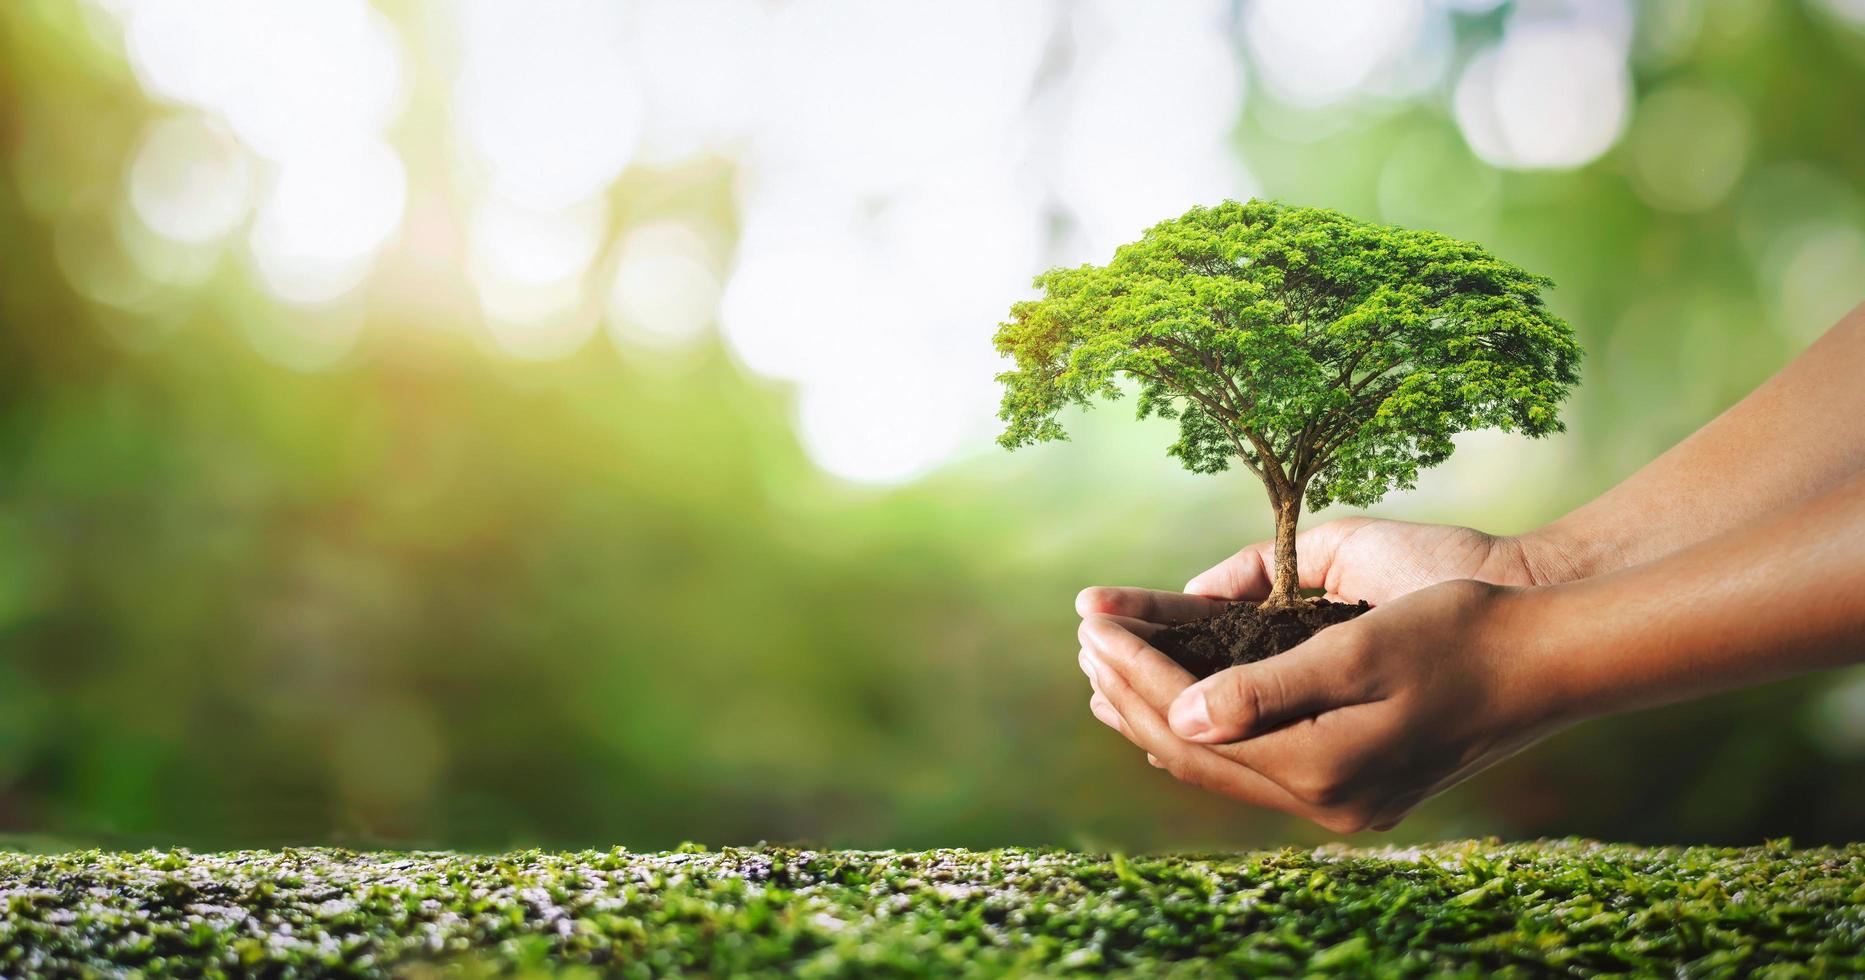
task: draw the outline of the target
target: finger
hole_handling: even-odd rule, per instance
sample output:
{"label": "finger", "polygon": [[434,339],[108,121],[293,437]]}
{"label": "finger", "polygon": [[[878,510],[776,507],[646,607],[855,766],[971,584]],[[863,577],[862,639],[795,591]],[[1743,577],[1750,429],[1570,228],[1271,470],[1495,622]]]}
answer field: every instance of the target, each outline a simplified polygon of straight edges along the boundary
{"label": "finger", "polygon": [[1158,590],[1121,587],[1089,587],[1077,595],[1076,604],[1077,613],[1084,617],[1098,614],[1136,619],[1159,624],[1173,624],[1214,616],[1224,611],[1227,603],[1204,596]]}
{"label": "finger", "polygon": [[1133,741],[1131,730],[1112,703],[1105,696],[1097,694],[1090,700],[1090,709],[1101,722],[1116,731],[1131,742]]}
{"label": "finger", "polygon": [[1353,655],[1360,642],[1357,630],[1337,637],[1332,629],[1280,655],[1249,664],[1228,668],[1193,684],[1177,694],[1166,712],[1173,730],[1180,738],[1204,744],[1228,743],[1258,735],[1294,721],[1373,700],[1375,693],[1371,672],[1364,667],[1366,658]]}
{"label": "finger", "polygon": [[1244,766],[1239,773],[1235,762],[1218,754],[1186,753],[1191,746],[1172,736],[1163,713],[1174,697],[1193,683],[1191,675],[1144,641],[1129,628],[1131,624],[1114,617],[1098,616],[1084,620],[1079,632],[1087,655],[1087,668],[1096,674],[1096,689],[1112,703],[1123,722],[1122,734],[1148,753],[1154,765],[1169,770],[1176,778],[1259,805],[1296,812],[1288,808],[1303,806],[1292,793],[1272,779]]}
{"label": "finger", "polygon": [[1142,641],[1142,646],[1158,632],[1167,627],[1163,624],[1133,617],[1108,615],[1094,617],[1112,622],[1121,629]]}
{"label": "finger", "polygon": [[[1087,674],[1094,693],[1090,703],[1090,710],[1101,721],[1132,741],[1131,732],[1112,704],[1101,691],[1091,653],[1084,647],[1078,655],[1078,661],[1083,671]],[[1097,704],[1106,705],[1107,716],[1095,709]]]}
{"label": "finger", "polygon": [[1267,596],[1273,582],[1273,542],[1258,542],[1243,549],[1194,577],[1185,586],[1186,593],[1229,600],[1260,600]]}
{"label": "finger", "polygon": [[1370,794],[1377,797],[1379,781],[1392,773],[1378,761],[1383,753],[1404,740],[1381,703],[1366,703],[1346,707],[1291,722],[1240,741],[1207,746],[1217,754],[1266,777],[1311,806],[1329,808],[1355,803]]}
{"label": "finger", "polygon": [[[1171,704],[1171,697],[1192,682],[1192,676],[1140,639],[1141,632],[1150,636],[1161,627],[1150,623],[1111,616],[1094,616],[1078,629],[1082,643],[1080,662],[1088,683],[1102,699],[1108,696],[1099,679],[1103,669],[1097,663],[1116,659],[1127,668],[1145,676],[1145,688],[1151,695],[1156,706]],[[1109,703],[1121,721],[1111,727],[1142,749],[1118,708]],[[1161,665],[1170,669],[1164,678],[1155,673]],[[1099,653],[1106,647],[1114,653]]]}
{"label": "finger", "polygon": [[[1186,586],[1184,592],[1223,599],[1260,599],[1267,596],[1274,579],[1275,558],[1273,541],[1262,541],[1249,546],[1195,577]],[[1296,540],[1298,585],[1303,588],[1325,588],[1327,575],[1341,541],[1354,530],[1366,523],[1363,519],[1348,518],[1331,522],[1298,534]]]}
{"label": "finger", "polygon": [[1206,747],[1184,742],[1173,735],[1161,714],[1144,699],[1119,671],[1109,668],[1101,671],[1099,683],[1125,724],[1127,737],[1147,753],[1149,763],[1167,770],[1177,779],[1252,804],[1308,817],[1309,808],[1278,784],[1259,774],[1219,756]]}
{"label": "finger", "polygon": [[1077,634],[1090,659],[1084,668],[1096,673],[1095,665],[1097,661],[1122,674],[1162,716],[1173,699],[1194,681],[1192,675],[1145,642],[1144,636],[1149,636],[1161,627],[1140,621],[1108,616],[1092,616],[1083,620]]}

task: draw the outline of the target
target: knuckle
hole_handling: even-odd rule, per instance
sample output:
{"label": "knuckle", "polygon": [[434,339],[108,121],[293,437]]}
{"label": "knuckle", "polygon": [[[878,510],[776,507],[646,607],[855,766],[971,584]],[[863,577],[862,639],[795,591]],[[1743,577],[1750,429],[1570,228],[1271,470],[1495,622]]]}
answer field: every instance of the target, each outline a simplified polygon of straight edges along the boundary
{"label": "knuckle", "polygon": [[1260,679],[1253,679],[1248,671],[1232,670],[1226,686],[1229,704],[1224,706],[1231,716],[1229,720],[1245,733],[1255,730],[1273,707],[1269,695]]}
{"label": "knuckle", "polygon": [[1490,599],[1501,587],[1472,579],[1460,579],[1441,584],[1447,593],[1458,605],[1465,606],[1477,605]]}
{"label": "knuckle", "polygon": [[1207,788],[1203,774],[1198,767],[1188,764],[1183,757],[1176,757],[1165,760],[1164,768],[1174,779],[1200,789]]}
{"label": "knuckle", "polygon": [[1377,659],[1375,644],[1368,631],[1352,621],[1330,628],[1338,633],[1334,638],[1337,655],[1340,659],[1344,670],[1351,676],[1362,676],[1374,666]]}
{"label": "knuckle", "polygon": [[1293,780],[1289,789],[1299,800],[1316,807],[1338,807],[1346,801],[1350,791],[1348,783],[1333,773],[1325,770],[1313,770],[1302,774]]}

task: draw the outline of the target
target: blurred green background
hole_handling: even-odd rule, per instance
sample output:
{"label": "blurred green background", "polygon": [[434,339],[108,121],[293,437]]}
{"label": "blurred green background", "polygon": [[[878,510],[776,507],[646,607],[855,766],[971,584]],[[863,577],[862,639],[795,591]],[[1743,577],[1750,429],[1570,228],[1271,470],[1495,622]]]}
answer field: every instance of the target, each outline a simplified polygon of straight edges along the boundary
{"label": "blurred green background", "polygon": [[[1073,593],[1094,582],[1172,587],[1270,528],[1261,490],[1240,476],[1194,477],[1163,456],[1168,431],[1114,406],[1076,419],[1073,442],[1007,455],[991,446],[993,323],[1044,265],[1092,260],[1194,202],[1252,193],[1470,237],[1560,284],[1549,296],[1590,352],[1565,436],[1535,443],[1483,433],[1380,514],[1525,531],[1604,490],[1769,376],[1865,293],[1865,9],[1855,2],[1032,4],[677,3],[501,5],[12,0],[0,21],[0,834],[110,843],[379,842],[474,847],[798,840],[857,846],[1064,844],[1149,848],[1317,841],[1323,832],[1179,787],[1092,720],[1075,660]],[[1643,842],[1836,841],[1865,829],[1865,673],[1825,675],[1582,727],[1428,804],[1388,839],[1572,833]]]}

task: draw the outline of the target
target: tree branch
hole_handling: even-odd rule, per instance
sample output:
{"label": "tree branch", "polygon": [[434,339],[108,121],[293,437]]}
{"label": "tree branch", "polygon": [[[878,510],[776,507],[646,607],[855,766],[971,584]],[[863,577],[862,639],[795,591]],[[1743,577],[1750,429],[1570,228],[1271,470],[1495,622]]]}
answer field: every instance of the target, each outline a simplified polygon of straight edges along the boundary
{"label": "tree branch", "polygon": [[[1164,376],[1132,367],[1122,369],[1131,373],[1153,381],[1172,391],[1194,400],[1209,413],[1231,442],[1244,466],[1267,486],[1270,481],[1263,468],[1251,459],[1238,437],[1237,432],[1240,428],[1236,414],[1197,390],[1188,386],[1178,385]],[[1252,443],[1256,442],[1256,438],[1251,436]]]}

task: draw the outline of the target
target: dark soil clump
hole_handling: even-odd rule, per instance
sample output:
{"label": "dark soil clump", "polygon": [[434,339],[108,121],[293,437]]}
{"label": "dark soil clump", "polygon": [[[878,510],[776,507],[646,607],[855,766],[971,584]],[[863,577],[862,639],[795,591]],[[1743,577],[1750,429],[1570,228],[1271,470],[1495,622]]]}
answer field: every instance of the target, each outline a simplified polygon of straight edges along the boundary
{"label": "dark soil clump", "polygon": [[1264,614],[1258,611],[1258,602],[1238,601],[1216,616],[1172,626],[1154,635],[1149,642],[1199,679],[1229,667],[1255,662],[1281,653],[1305,641],[1325,627],[1344,622],[1369,611],[1370,607],[1365,601],[1351,604],[1318,599]]}

